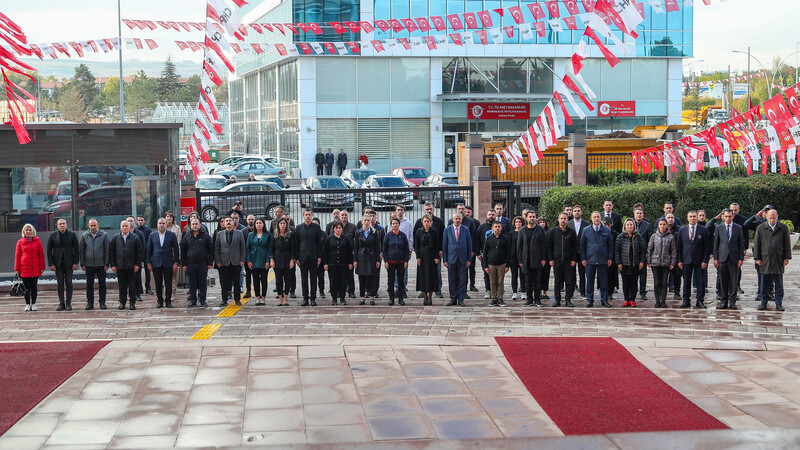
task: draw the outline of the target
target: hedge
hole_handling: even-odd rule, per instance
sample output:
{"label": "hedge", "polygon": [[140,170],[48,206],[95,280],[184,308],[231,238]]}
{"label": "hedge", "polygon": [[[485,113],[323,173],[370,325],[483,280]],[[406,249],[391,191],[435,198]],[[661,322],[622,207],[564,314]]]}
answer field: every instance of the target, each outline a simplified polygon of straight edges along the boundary
{"label": "hedge", "polygon": [[[663,178],[661,172],[655,171],[648,174],[635,174],[633,170],[623,169],[607,169],[602,165],[594,169],[590,169],[587,173],[587,181],[589,185],[596,186],[607,186],[628,183],[634,183],[644,181],[656,182]],[[565,172],[562,170],[555,173],[555,181],[557,186],[566,186]]]}
{"label": "hedge", "polygon": [[538,210],[552,223],[562,210],[565,203],[580,204],[587,219],[592,210],[601,210],[603,202],[607,197],[614,200],[615,210],[623,216],[632,216],[633,205],[639,202],[643,203],[645,216],[651,220],[660,217],[663,213],[663,204],[668,201],[674,202],[676,215],[683,220],[690,209],[705,209],[709,218],[714,216],[734,202],[739,203],[741,207],[740,213],[748,217],[754,214],[766,205],[773,205],[779,213],[780,219],[791,219],[791,212],[800,210],[800,179],[791,176],[770,174],[738,178],[687,181],[684,175],[669,183],[644,182],[614,186],[575,186],[550,188],[542,195]]}

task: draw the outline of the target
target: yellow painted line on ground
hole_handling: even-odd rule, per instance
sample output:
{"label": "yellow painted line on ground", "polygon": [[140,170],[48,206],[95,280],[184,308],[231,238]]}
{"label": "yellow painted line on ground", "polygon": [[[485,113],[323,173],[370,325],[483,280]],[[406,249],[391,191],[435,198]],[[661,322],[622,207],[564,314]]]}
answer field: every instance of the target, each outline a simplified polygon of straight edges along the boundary
{"label": "yellow painted line on ground", "polygon": [[222,324],[209,324],[204,326],[189,339],[196,340],[205,340],[210,338],[215,332],[221,328]]}
{"label": "yellow painted line on ground", "polygon": [[233,303],[230,304],[224,308],[222,310],[216,317],[233,317],[243,306],[249,302],[251,298],[249,297],[246,298],[242,296],[241,301],[242,305],[240,306]]}

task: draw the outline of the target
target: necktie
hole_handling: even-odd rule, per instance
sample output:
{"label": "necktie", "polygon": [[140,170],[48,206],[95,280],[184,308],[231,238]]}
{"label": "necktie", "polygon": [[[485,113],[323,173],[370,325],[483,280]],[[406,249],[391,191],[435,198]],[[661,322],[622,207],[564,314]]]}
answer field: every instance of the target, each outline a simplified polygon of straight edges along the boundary
{"label": "necktie", "polygon": [[229,245],[230,245],[232,241],[232,231],[228,231],[227,230],[226,235],[227,233],[226,240],[228,244]]}
{"label": "necktie", "polygon": [[727,230],[729,241],[731,240],[731,226],[729,225],[727,225]]}
{"label": "necktie", "polygon": [[690,240],[693,241],[694,239],[694,227],[690,227]]}
{"label": "necktie", "polygon": [[457,242],[459,238],[459,230],[460,226],[459,228],[455,228],[455,236]]}
{"label": "necktie", "polygon": [[594,228],[595,232],[599,232],[599,227],[595,226]]}

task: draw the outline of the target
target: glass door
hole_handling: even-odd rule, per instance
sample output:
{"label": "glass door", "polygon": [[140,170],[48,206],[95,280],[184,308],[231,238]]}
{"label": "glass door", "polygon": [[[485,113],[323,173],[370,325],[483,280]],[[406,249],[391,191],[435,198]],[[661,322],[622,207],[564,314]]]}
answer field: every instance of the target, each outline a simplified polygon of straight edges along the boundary
{"label": "glass door", "polygon": [[[159,176],[134,176],[130,178],[131,192],[131,200],[133,207],[133,215],[145,217],[145,225],[151,228],[156,228],[158,218],[164,217],[165,212],[172,209],[170,202],[168,178]],[[174,211],[177,219],[179,216],[179,211]]]}
{"label": "glass door", "polygon": [[443,150],[444,172],[447,173],[456,173],[456,160],[458,137],[458,133],[443,133]]}

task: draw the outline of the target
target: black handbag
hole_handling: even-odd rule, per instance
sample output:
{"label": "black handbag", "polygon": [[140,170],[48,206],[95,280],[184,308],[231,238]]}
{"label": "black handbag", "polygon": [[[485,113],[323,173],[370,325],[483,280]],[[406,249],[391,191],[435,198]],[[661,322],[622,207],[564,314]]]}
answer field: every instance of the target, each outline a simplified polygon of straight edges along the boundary
{"label": "black handbag", "polygon": [[26,292],[26,288],[21,277],[18,275],[16,275],[11,287],[10,294],[12,296],[19,297],[24,296]]}

